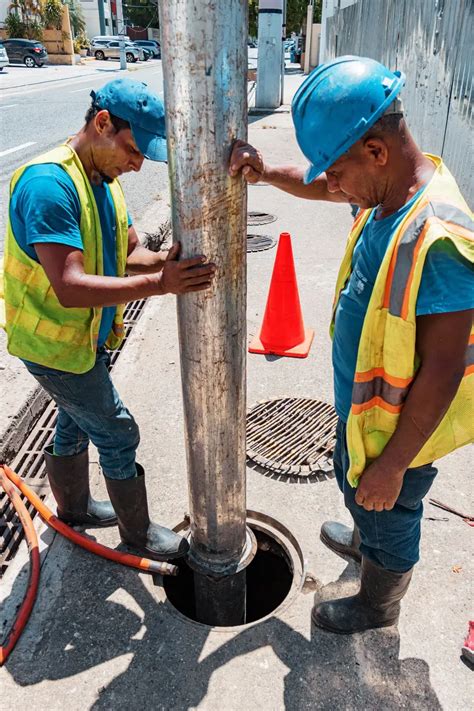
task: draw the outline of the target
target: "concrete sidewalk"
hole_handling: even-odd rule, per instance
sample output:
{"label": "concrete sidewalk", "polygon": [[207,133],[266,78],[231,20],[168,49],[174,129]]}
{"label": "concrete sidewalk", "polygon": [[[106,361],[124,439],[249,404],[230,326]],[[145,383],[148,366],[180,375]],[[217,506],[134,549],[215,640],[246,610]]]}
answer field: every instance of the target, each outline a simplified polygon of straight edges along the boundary
{"label": "concrete sidewalk", "polygon": [[[83,711],[87,709],[246,711],[261,709],[266,711],[415,709],[465,711],[472,706],[472,676],[459,657],[472,600],[472,530],[460,519],[426,505],[421,560],[404,603],[399,627],[345,637],[311,629],[310,618],[314,587],[318,599],[350,594],[356,587],[357,568],[333,555],[319,541],[319,528],[325,519],[349,520],[334,479],[292,483],[248,469],[248,508],[268,514],[289,527],[302,549],[306,567],[319,582],[298,592],[267,621],[245,628],[217,630],[188,621],[176,612],[152,578],[99,559],[42,530],[43,560],[40,594],[27,630],[0,676],[2,711],[21,705],[41,711]],[[334,284],[351,219],[348,206],[303,202],[265,186],[250,186],[248,209],[274,213],[278,221],[249,231],[277,237],[282,230],[291,232],[302,306],[307,326],[315,328],[315,340],[307,360],[248,356],[248,404],[278,396],[305,396],[332,402],[332,376],[328,326]],[[155,519],[166,525],[178,524],[187,508],[186,469],[175,299],[167,296],[150,300],[114,371],[114,380],[124,400],[139,422],[142,438],[138,456],[147,473],[151,510]],[[295,142],[289,114],[282,113],[251,119],[248,136],[270,162],[303,162]],[[432,495],[458,508],[468,510],[473,453],[466,449],[444,458]],[[275,254],[275,249],[248,255],[248,338],[253,336],[261,323]],[[22,575],[8,574],[3,586],[12,588],[5,609],[9,610],[19,601],[27,570],[26,557]],[[110,546],[119,542],[116,529],[89,533]],[[105,491],[95,464],[94,491]]]}

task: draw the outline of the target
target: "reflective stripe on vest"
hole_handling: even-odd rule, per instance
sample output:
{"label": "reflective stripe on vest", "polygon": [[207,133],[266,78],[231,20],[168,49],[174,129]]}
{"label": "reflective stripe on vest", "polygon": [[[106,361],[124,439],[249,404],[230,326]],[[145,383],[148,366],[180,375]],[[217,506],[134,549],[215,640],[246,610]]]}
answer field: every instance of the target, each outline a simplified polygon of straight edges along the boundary
{"label": "reflective stripe on vest", "polygon": [[[471,214],[452,176],[439,158],[429,155],[437,167],[433,177],[399,226],[388,246],[376,279],[365,317],[360,340],[353,386],[351,410],[347,424],[347,440],[350,462],[347,478],[351,485],[356,486],[360,476],[368,464],[379,456],[395,431],[400,414],[419,366],[419,359],[416,353],[416,302],[424,263],[429,249],[439,239],[449,239],[465,258],[474,263],[474,249]],[[474,328],[466,351],[465,372],[457,393],[441,422],[410,465],[417,466],[428,463],[471,441],[474,437]],[[353,250],[372,211],[364,210],[358,214],[350,234],[336,284],[332,328],[339,298],[351,274]]]}
{"label": "reflective stripe on vest", "polygon": [[450,224],[458,233],[460,227],[468,233],[473,230],[473,224],[467,215],[453,205],[431,202],[420,210],[418,214],[407,227],[398,245],[395,268],[389,280],[390,294],[388,306],[391,314],[406,318],[406,301],[417,252],[423,240],[425,232],[436,218],[444,222],[447,228]]}

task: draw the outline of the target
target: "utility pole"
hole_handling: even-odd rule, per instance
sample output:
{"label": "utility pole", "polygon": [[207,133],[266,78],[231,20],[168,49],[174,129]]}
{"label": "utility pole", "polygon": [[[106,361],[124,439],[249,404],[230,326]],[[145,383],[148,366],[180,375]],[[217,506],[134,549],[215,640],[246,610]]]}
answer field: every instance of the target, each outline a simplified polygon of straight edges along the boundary
{"label": "utility pole", "polygon": [[104,4],[103,0],[97,0],[99,18],[100,32],[101,35],[105,35],[106,30],[105,21]]}
{"label": "utility pole", "polygon": [[193,570],[197,619],[211,625],[233,625],[245,622],[246,566],[252,556],[252,539],[246,525],[246,462],[245,439],[246,395],[246,192],[241,177],[230,178],[228,164],[233,140],[247,136],[247,60],[248,0],[160,0],[160,21],[172,209],[173,238],[181,242],[183,258],[203,253],[218,266],[212,290],[178,296],[177,303],[185,424],[191,530],[189,564]]}
{"label": "utility pole", "polygon": [[305,46],[305,50],[304,73],[305,75],[309,74],[310,70],[311,53],[312,49],[313,31],[313,17],[314,9],[313,0],[310,0],[307,9],[306,31]]}
{"label": "utility pole", "polygon": [[281,89],[282,53],[283,0],[259,0],[258,35],[258,53],[256,99],[255,104],[257,108],[276,108],[280,107]]}
{"label": "utility pole", "polygon": [[127,68],[126,60],[125,43],[124,34],[125,36],[125,30],[123,16],[122,0],[116,0],[117,23],[118,27],[119,40],[120,62],[120,70],[126,70]]}
{"label": "utility pole", "polygon": [[287,3],[287,0],[283,0],[283,7],[282,30],[282,49],[281,47],[282,55],[281,82],[280,99],[280,105],[284,105],[284,88],[285,66],[285,51],[286,29]]}

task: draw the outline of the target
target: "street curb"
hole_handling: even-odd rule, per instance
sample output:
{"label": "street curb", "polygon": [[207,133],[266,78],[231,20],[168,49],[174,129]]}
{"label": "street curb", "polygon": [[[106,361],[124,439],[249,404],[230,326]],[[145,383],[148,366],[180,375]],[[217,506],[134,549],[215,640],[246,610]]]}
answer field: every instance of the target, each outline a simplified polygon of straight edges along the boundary
{"label": "street curb", "polygon": [[250,115],[261,115],[259,116],[278,114],[287,114],[291,113],[291,107],[288,105],[282,105],[274,109],[270,108],[266,108],[254,107],[249,108],[248,113]]}
{"label": "street curb", "polygon": [[46,392],[39,386],[37,386],[27,400],[22,404],[5,431],[1,434],[0,462],[12,461],[18,452],[29,431],[34,425],[50,401],[50,399]]}

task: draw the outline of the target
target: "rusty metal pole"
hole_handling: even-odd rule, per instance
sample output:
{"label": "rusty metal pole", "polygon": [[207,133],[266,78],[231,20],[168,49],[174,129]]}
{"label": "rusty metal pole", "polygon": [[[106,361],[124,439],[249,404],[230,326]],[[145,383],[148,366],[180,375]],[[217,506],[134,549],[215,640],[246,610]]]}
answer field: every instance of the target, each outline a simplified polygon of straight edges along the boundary
{"label": "rusty metal pole", "polygon": [[191,522],[191,547],[189,562],[194,572],[197,619],[208,624],[231,625],[245,621],[245,567],[251,556],[252,542],[246,523],[245,413],[246,301],[246,192],[241,178],[229,178],[228,167],[231,146],[235,138],[247,138],[247,0],[160,0],[160,18],[172,206],[173,238],[181,242],[183,257],[203,253],[218,266],[217,277],[211,291],[178,297],[178,314]]}

